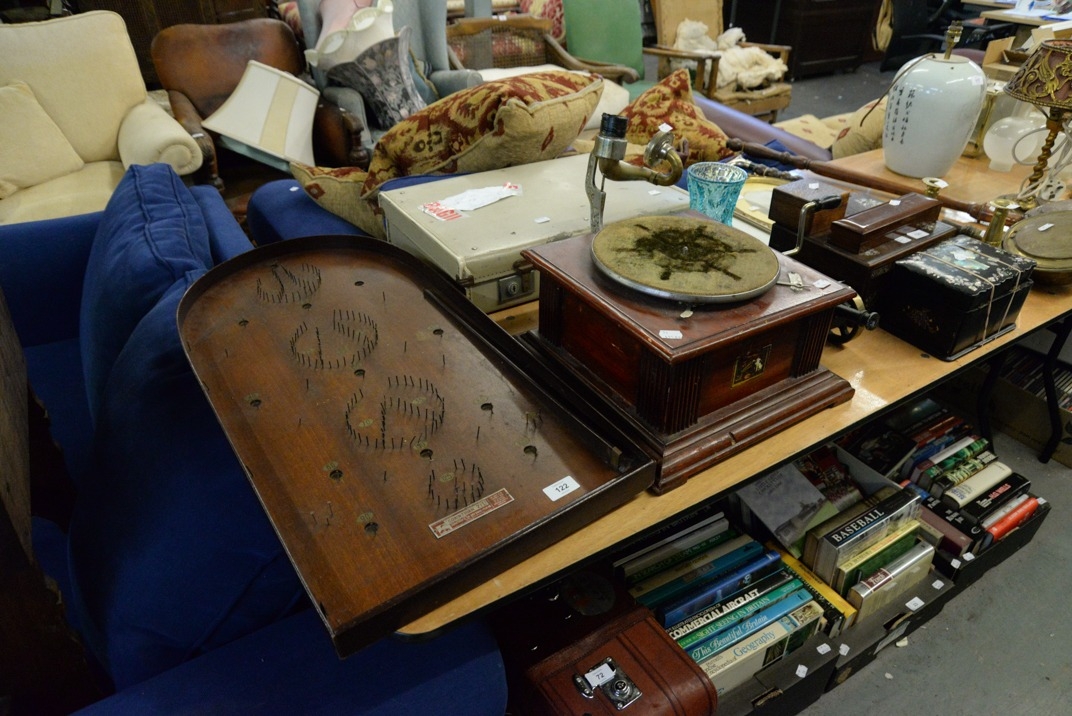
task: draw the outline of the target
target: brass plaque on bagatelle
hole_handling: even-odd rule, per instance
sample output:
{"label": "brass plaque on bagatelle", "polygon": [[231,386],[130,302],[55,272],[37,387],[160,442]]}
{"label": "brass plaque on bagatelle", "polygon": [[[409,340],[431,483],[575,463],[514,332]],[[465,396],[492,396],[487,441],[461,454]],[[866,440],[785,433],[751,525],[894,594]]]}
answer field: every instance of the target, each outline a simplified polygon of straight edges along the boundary
{"label": "brass plaque on bagatelle", "polygon": [[778,278],[779,263],[772,250],[754,237],[721,223],[678,216],[644,216],[612,223],[596,234],[591,245],[595,265],[610,278],[641,292],[667,299],[699,304],[744,301],[761,295],[772,287]]}
{"label": "brass plaque on bagatelle", "polygon": [[546,370],[440,274],[386,242],[320,236],[263,246],[214,268],[192,287],[179,306],[179,324],[184,348],[229,439],[339,652],[345,655],[397,629],[635,496],[654,480],[653,461],[600,415],[571,414],[560,405]]}

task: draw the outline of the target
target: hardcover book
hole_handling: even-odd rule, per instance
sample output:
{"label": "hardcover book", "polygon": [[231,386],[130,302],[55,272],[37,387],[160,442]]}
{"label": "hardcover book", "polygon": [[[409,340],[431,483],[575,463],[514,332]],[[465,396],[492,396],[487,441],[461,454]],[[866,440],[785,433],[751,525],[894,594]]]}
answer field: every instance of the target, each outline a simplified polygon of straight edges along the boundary
{"label": "hardcover book", "polygon": [[983,450],[977,455],[964,459],[933,479],[921,479],[920,485],[933,492],[934,496],[940,496],[942,492],[963,482],[997,460],[996,455],[988,450]]}
{"label": "hardcover book", "polygon": [[748,564],[762,555],[764,551],[763,545],[751,539],[749,542],[686,573],[639,595],[634,595],[639,602],[650,608],[654,608],[683,596],[689,592],[696,591],[720,579],[729,573]]}
{"label": "hardcover book", "polygon": [[[857,609],[813,573],[803,564],[787,552],[782,551],[781,555],[786,571],[801,579],[823,609],[824,613],[824,630],[832,637],[838,636],[840,632],[852,626],[856,618]],[[769,548],[779,549],[774,543],[768,543]]]}
{"label": "hardcover book", "polygon": [[682,621],[753,582],[781,569],[782,565],[778,552],[771,550],[754,560],[748,562],[721,577],[684,592],[672,600],[657,604],[656,612],[662,624],[669,625]]}
{"label": "hardcover book", "polygon": [[724,516],[655,548],[636,558],[622,565],[621,570],[628,584],[633,584],[641,581],[677,564],[681,563],[739,535],[731,529],[728,521]]}
{"label": "hardcover book", "polygon": [[802,587],[762,610],[741,619],[737,622],[691,645],[685,649],[689,656],[699,663],[713,656],[804,605],[813,601],[809,592]]}
{"label": "hardcover book", "polygon": [[874,574],[852,587],[847,600],[859,609],[858,619],[864,620],[883,607],[893,602],[922,581],[927,575],[935,553],[934,547],[926,542],[918,542],[913,548]]}
{"label": "hardcover book", "polygon": [[973,524],[980,524],[1001,507],[1016,497],[1025,493],[1030,489],[1030,480],[1017,473],[1012,473],[988,491],[960,508],[961,515],[969,522]]}
{"label": "hardcover book", "polygon": [[814,565],[810,565],[815,574],[828,583],[832,582],[835,569],[840,561],[880,539],[905,521],[919,518],[921,501],[919,494],[909,490],[897,490],[894,494],[836,529],[823,535],[817,542]]}
{"label": "hardcover book", "polygon": [[720,696],[745,682],[766,666],[776,662],[800,646],[817,631],[823,614],[822,608],[813,601],[801,607],[792,613],[701,663],[701,667],[714,684]]}
{"label": "hardcover book", "polygon": [[734,612],[740,608],[760,600],[767,595],[786,587],[797,588],[802,585],[800,578],[783,568],[776,572],[755,582],[708,607],[696,614],[667,628],[667,632],[670,637],[679,641],[695,631]]}
{"label": "hardcover book", "polygon": [[803,582],[797,578],[792,578],[787,582],[760,595],[756,598],[730,611],[685,635],[675,640],[685,649],[708,639],[724,631],[751,616],[765,610],[799,590],[807,594],[808,600],[812,599],[811,594],[803,586]]}
{"label": "hardcover book", "polygon": [[884,499],[896,493],[896,487],[884,487],[854,505],[850,506],[831,518],[808,530],[805,536],[801,559],[806,565],[814,563],[819,542],[823,536],[878,504]]}
{"label": "hardcover book", "polygon": [[699,575],[713,561],[745,545],[755,542],[749,535],[738,535],[709,549],[704,552],[658,573],[629,587],[629,592],[634,598],[638,598],[676,579]]}
{"label": "hardcover book", "polygon": [[745,505],[753,517],[761,521],[765,528],[784,546],[788,548],[801,539],[815,518],[829,502],[823,493],[791,462],[738,489],[736,494],[741,503]]}
{"label": "hardcover book", "polygon": [[945,503],[958,509],[985,493],[1010,476],[1012,472],[1008,466],[1000,462],[993,462],[982,470],[963,482],[943,492],[940,498]]}
{"label": "hardcover book", "polygon": [[966,553],[979,551],[984,546],[985,531],[978,525],[971,524],[955,509],[942,502],[939,498],[932,497],[924,501],[920,519],[941,532],[945,536],[937,549],[956,557],[960,557]]}
{"label": "hardcover book", "polygon": [[845,561],[837,567],[833,587],[840,595],[845,596],[851,587],[901,555],[914,545],[919,526],[919,520],[905,520],[901,526],[893,530],[883,538]]}

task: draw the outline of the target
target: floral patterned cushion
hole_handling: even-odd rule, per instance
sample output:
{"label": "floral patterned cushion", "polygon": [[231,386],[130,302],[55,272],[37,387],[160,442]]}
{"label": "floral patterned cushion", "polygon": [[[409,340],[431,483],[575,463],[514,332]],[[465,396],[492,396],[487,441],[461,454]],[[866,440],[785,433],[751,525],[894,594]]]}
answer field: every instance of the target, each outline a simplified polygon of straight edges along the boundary
{"label": "floral patterned cushion", "polygon": [[448,174],[482,171],[556,158],[573,142],[598,104],[603,84],[599,76],[559,71],[551,71],[490,82],[453,94],[426,107],[400,123],[380,139],[375,147],[369,173],[356,168],[327,169],[291,163],[292,174],[317,203],[375,237],[386,238],[377,198],[379,187],[392,178],[425,174]]}
{"label": "floral patterned cushion", "polygon": [[629,143],[644,145],[656,134],[663,123],[669,124],[674,130],[675,147],[681,155],[686,166],[699,161],[718,161],[734,153],[726,147],[727,136],[717,125],[707,119],[693,101],[690,76],[687,70],[680,68],[643,93],[620,113],[630,120],[626,136]]}
{"label": "floral patterned cushion", "polygon": [[521,12],[531,15],[552,20],[552,36],[561,43],[565,41],[565,24],[563,11],[562,0],[520,0],[519,4]]}
{"label": "floral patterned cushion", "polygon": [[369,197],[385,182],[396,177],[423,174],[448,174],[483,171],[550,159],[560,155],[581,132],[599,101],[603,83],[597,75],[572,73],[564,70],[529,74],[483,84],[451,94],[398,123],[379,140],[375,146],[362,196]]}

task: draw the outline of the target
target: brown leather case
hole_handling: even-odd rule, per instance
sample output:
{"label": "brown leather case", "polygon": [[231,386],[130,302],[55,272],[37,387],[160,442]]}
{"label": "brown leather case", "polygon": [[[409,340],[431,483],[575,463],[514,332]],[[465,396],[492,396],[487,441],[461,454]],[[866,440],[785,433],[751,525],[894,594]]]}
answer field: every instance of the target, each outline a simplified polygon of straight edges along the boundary
{"label": "brown leather case", "polygon": [[[622,713],[602,686],[590,688],[590,696],[584,695],[578,684],[586,685],[585,675],[610,658],[617,669],[629,679],[641,693],[623,712],[636,716],[646,715],[707,716],[717,711],[717,690],[702,670],[666,633],[647,608],[638,608],[619,617],[593,633],[526,670],[527,703],[525,711],[549,716],[589,714],[595,716]],[[606,688],[613,690],[613,679]]]}

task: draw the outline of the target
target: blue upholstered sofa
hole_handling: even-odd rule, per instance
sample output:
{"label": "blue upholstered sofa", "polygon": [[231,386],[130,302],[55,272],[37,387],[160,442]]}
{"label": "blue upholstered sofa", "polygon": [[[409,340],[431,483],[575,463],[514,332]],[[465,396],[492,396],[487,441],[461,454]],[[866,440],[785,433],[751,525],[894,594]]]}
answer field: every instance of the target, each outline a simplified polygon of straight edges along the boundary
{"label": "blue upholstered sofa", "polygon": [[426,642],[412,643],[388,638],[340,661],[194,377],[180,345],[175,315],[182,292],[210,267],[252,247],[214,188],[185,186],[166,164],[131,167],[104,212],[0,227],[0,281],[27,358],[30,385],[45,406],[77,493],[68,532],[37,518],[34,542],[40,562],[62,587],[70,619],[115,692],[85,709],[85,713],[215,713],[502,714],[506,703],[505,675],[495,640],[484,622],[472,621]]}

